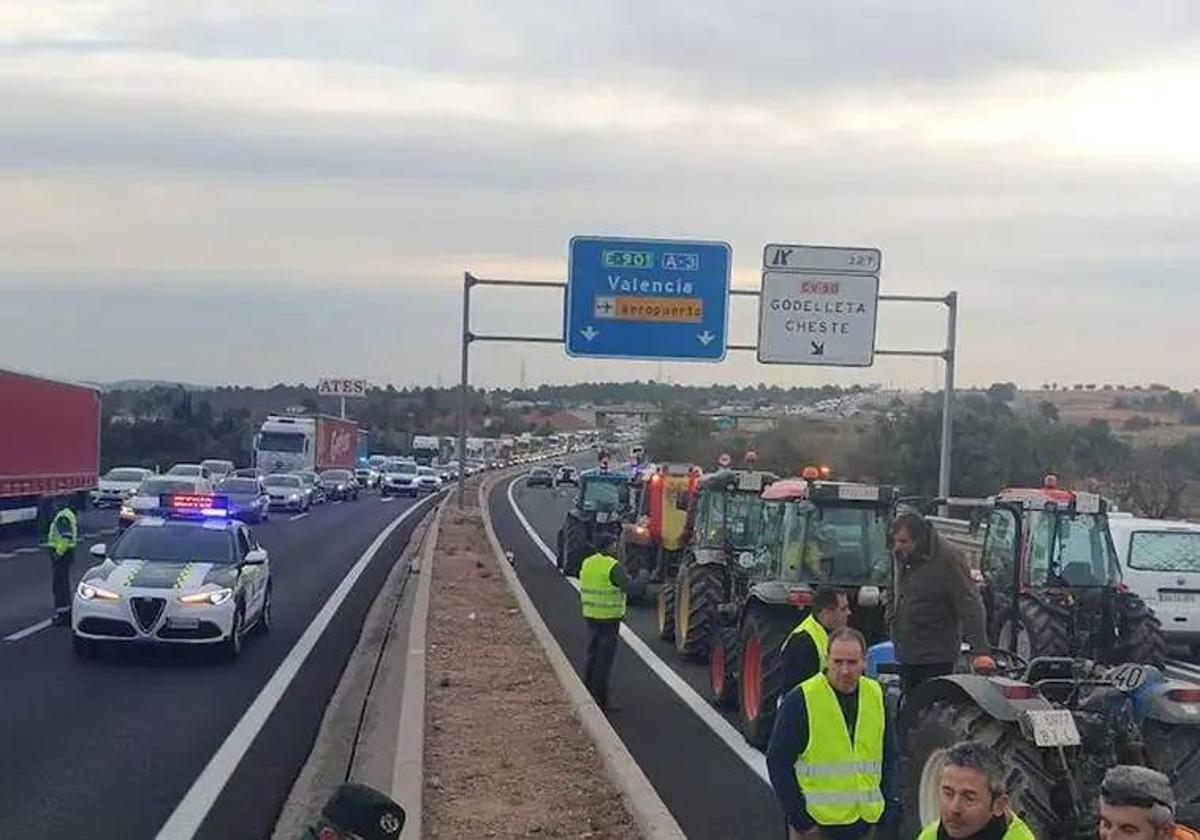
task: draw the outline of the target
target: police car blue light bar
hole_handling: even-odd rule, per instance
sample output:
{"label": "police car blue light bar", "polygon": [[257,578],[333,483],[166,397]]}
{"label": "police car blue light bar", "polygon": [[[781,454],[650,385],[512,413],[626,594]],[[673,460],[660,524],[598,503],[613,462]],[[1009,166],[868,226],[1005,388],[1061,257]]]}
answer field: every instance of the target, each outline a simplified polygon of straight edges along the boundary
{"label": "police car blue light bar", "polygon": [[229,500],[227,496],[223,496],[208,494],[165,494],[160,497],[160,509],[168,515],[191,517],[223,518],[229,516]]}

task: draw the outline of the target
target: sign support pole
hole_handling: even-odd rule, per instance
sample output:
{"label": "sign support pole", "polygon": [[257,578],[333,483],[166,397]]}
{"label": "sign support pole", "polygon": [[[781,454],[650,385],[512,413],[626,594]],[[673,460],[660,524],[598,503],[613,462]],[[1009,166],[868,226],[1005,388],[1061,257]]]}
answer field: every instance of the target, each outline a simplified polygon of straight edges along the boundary
{"label": "sign support pole", "polygon": [[346,419],[346,406],[345,397],[344,395],[340,397],[340,415],[341,419]]}
{"label": "sign support pole", "polygon": [[460,508],[464,506],[465,488],[466,441],[468,412],[467,401],[468,397],[469,349],[472,338],[470,331],[470,298],[475,279],[470,272],[464,272],[463,285],[463,302],[461,356],[461,367],[459,413],[459,430],[457,451],[458,465],[457,488],[457,500]]}
{"label": "sign support pole", "polygon": [[[950,496],[951,461],[952,455],[952,432],[955,379],[957,308],[957,291],[950,291],[944,301],[947,308],[947,335],[946,348],[943,356],[945,368],[938,485],[938,497],[944,499]],[[944,504],[939,506],[939,515],[944,517],[948,515],[948,507]]]}

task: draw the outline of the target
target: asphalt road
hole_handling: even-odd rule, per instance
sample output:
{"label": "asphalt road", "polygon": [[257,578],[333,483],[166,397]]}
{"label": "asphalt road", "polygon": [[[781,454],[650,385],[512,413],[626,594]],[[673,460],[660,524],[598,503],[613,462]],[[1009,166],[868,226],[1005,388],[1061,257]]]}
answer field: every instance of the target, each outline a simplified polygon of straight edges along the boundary
{"label": "asphalt road", "polygon": [[[782,817],[772,791],[761,774],[762,757],[744,744],[739,734],[718,731],[722,722],[728,731],[728,720],[701,700],[701,714],[664,680],[663,671],[699,692],[707,683],[706,667],[680,662],[671,646],[657,640],[652,607],[632,607],[626,624],[649,649],[649,665],[623,638],[613,671],[612,700],[619,708],[609,716],[615,729],[690,840],[746,840],[782,836]],[[533,541],[509,504],[507,493],[510,482],[505,479],[493,489],[488,503],[501,545],[514,552],[518,576],[554,636],[581,674],[587,634],[580,613],[578,594]],[[512,493],[522,513],[548,546],[555,546],[555,536],[573,496],[573,489],[526,489],[518,478]],[[710,719],[719,721],[715,730]],[[757,760],[759,771],[750,766]]]}
{"label": "asphalt road", "polygon": [[[89,663],[74,658],[67,629],[34,629],[50,612],[48,559],[42,554],[5,552],[0,561],[0,673],[5,674],[0,700],[0,835],[9,840],[58,837],[154,838],[224,742],[281,666],[297,665],[300,657],[288,656],[332,594],[383,529],[414,502],[366,495],[356,502],[326,504],[297,519],[283,514],[254,529],[271,558],[274,591],[272,631],[248,638],[241,659],[227,664],[192,650],[121,651]],[[194,836],[208,838],[269,838],[279,810],[310,748],[326,706],[357,638],[367,609],[421,516],[414,514],[397,527],[363,571],[284,691],[244,753]],[[115,515],[110,511],[86,515],[83,533],[102,533]],[[75,581],[93,561],[83,543],[75,560]]]}

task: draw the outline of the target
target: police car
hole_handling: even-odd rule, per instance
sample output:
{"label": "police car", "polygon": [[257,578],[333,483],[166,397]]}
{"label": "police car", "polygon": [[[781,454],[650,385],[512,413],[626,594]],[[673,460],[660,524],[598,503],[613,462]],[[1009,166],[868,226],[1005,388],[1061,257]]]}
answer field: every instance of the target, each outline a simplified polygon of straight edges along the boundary
{"label": "police car", "polygon": [[230,661],[240,655],[244,637],[250,630],[268,631],[271,623],[271,581],[268,555],[245,524],[230,517],[227,498],[206,494],[175,494],[162,497],[159,510],[132,523],[112,546],[92,545],[91,553],[104,561],[86,572],[76,589],[72,609],[73,645],[76,653],[85,659],[96,652],[98,645],[112,643],[212,646]]}

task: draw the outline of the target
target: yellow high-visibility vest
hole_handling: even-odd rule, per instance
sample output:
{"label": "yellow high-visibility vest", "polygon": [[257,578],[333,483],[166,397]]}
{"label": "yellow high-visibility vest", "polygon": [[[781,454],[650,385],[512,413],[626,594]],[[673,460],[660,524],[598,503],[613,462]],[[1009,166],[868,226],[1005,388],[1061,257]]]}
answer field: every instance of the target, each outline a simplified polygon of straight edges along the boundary
{"label": "yellow high-visibility vest", "polygon": [[626,597],[623,591],[611,583],[611,573],[617,562],[614,558],[600,553],[594,553],[583,561],[579,575],[582,612],[585,618],[603,620],[618,620],[626,615]]}
{"label": "yellow high-visibility vest", "polygon": [[852,744],[843,713],[833,688],[824,674],[818,674],[801,684],[807,711],[809,736],[807,746],[795,764],[797,782],[805,798],[807,813],[820,826],[848,825],[860,821],[877,824],[884,812],[885,802],[881,791],[885,716],[882,690],[878,683],[868,678],[860,678],[857,716]]}
{"label": "yellow high-visibility vest", "polygon": [[[806,632],[811,637],[817,650],[819,659],[819,672],[825,672],[828,656],[828,633],[816,618],[814,613],[810,613],[802,622],[796,626],[785,640],[782,647],[786,648],[787,644],[796,636]],[[789,689],[795,686],[788,686]]]}
{"label": "yellow high-visibility vest", "polygon": [[[1003,836],[1003,840],[1036,840],[1035,836],[1027,825],[1015,814],[1010,814],[1008,828]],[[940,821],[936,821],[923,829],[917,840],[936,840]]]}

